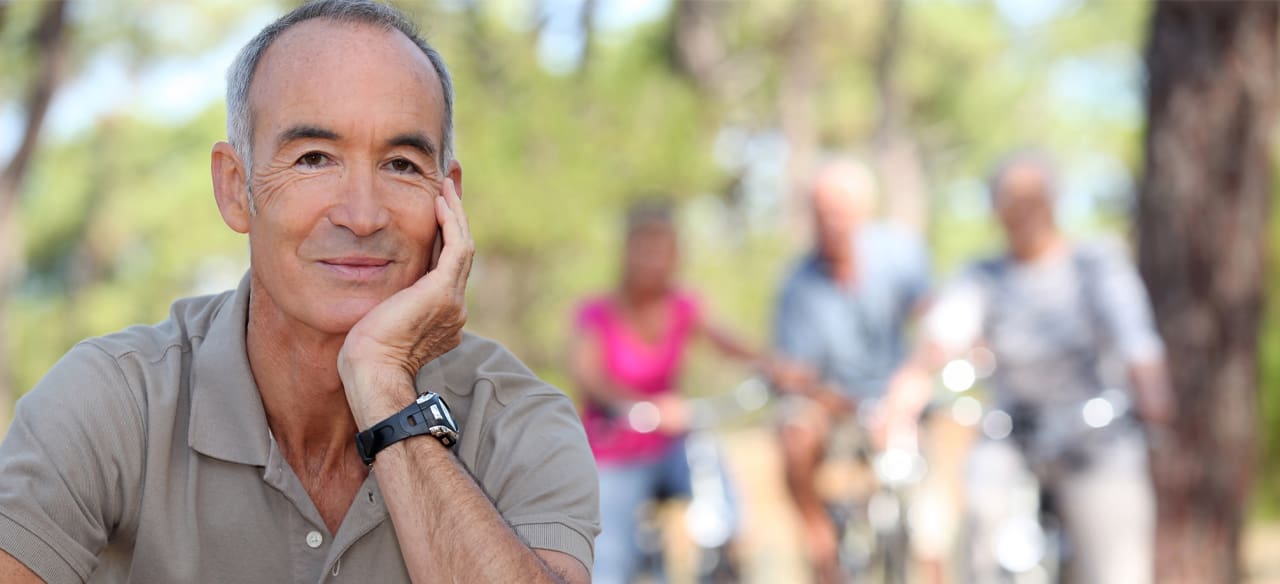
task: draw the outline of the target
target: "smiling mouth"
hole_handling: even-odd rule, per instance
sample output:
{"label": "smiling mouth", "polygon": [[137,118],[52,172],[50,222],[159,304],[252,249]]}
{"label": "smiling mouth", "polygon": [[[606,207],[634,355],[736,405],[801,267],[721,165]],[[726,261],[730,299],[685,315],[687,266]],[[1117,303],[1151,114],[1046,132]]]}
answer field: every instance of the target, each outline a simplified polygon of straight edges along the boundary
{"label": "smiling mouth", "polygon": [[361,280],[371,280],[384,274],[393,262],[388,259],[360,257],[335,258],[320,260],[319,263],[336,275],[344,279],[360,281]]}

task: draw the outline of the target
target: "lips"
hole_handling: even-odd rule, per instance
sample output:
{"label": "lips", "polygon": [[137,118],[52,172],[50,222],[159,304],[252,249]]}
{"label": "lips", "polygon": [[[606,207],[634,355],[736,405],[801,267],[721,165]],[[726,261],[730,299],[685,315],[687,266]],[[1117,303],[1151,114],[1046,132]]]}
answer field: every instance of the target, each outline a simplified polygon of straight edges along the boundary
{"label": "lips", "polygon": [[318,262],[332,273],[343,279],[358,281],[366,281],[378,278],[387,271],[393,262],[389,259],[372,257],[354,256],[352,257],[343,257],[322,259]]}

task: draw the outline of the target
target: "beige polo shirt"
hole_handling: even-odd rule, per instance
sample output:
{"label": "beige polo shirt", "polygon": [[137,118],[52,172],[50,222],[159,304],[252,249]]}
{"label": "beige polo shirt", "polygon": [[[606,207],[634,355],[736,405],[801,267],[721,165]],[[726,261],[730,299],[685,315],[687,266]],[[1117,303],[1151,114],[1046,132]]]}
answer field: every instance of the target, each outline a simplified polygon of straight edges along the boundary
{"label": "beige polo shirt", "polygon": [[[395,532],[373,472],[365,481],[336,533],[331,534],[271,436],[245,351],[248,278],[234,292],[176,301],[167,321],[84,341],[65,355],[17,406],[16,417],[0,448],[0,546],[49,582],[243,583],[409,582]],[[462,430],[456,452],[504,517],[532,548],[564,551],[591,568],[594,536],[598,533],[598,485],[593,460],[571,400],[536,377],[505,349],[490,340],[467,334],[461,346],[427,366],[417,377],[418,390],[443,394]]]}

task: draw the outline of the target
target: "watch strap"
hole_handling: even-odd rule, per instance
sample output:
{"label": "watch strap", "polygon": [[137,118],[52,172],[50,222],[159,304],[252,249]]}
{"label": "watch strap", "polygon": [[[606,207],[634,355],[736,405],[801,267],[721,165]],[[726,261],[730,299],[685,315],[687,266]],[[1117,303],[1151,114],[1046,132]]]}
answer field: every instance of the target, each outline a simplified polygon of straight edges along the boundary
{"label": "watch strap", "polygon": [[427,434],[432,435],[448,448],[452,448],[458,439],[458,429],[443,398],[437,394],[428,392],[421,395],[404,409],[364,431],[357,433],[356,444],[358,452],[366,465],[371,465],[379,452],[397,442],[416,436]]}

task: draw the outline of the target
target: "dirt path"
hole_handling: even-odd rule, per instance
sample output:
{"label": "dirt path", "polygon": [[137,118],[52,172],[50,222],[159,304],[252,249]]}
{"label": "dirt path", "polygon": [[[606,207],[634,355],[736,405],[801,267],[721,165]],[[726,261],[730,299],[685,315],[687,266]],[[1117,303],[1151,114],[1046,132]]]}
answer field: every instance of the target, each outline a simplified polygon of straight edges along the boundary
{"label": "dirt path", "polygon": [[[723,437],[723,443],[744,514],[742,548],[745,576],[744,582],[770,584],[781,582],[801,584],[809,581],[803,558],[798,520],[792,510],[782,477],[780,455],[772,432],[767,428],[750,428],[728,432]],[[1252,525],[1246,535],[1245,552],[1249,582],[1255,584],[1280,584],[1280,522]],[[674,534],[669,544],[672,554],[673,584],[687,582],[677,573],[688,573],[688,546]],[[947,428],[936,446],[947,449],[950,459],[958,459],[967,439],[966,433]],[[946,473],[958,473],[958,465],[947,465]],[[677,513],[668,517],[673,524],[680,518]]]}

